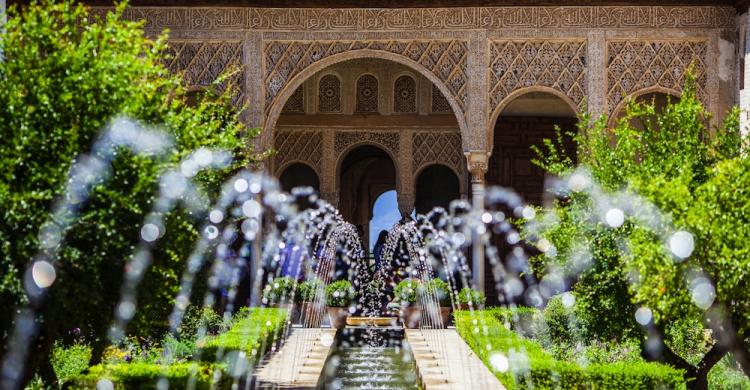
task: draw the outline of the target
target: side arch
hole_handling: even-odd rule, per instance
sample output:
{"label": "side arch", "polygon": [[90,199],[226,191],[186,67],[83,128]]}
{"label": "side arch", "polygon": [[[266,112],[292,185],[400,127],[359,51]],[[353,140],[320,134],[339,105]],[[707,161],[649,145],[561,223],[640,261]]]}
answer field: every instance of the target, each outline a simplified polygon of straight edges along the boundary
{"label": "side arch", "polygon": [[349,60],[364,58],[374,58],[386,60],[402,64],[422,75],[433,83],[445,97],[451,107],[456,118],[462,135],[462,143],[465,145],[470,136],[467,126],[464,111],[447,85],[431,71],[413,60],[402,55],[384,51],[369,49],[357,49],[329,56],[315,62],[303,69],[284,84],[274,98],[266,114],[264,123],[260,138],[261,146],[266,149],[272,146],[274,129],[282,109],[285,103],[293,93],[303,82],[316,73],[332,65]]}
{"label": "side arch", "polygon": [[363,141],[352,143],[340,151],[338,151],[335,157],[335,168],[334,172],[335,176],[334,183],[334,188],[336,192],[340,191],[341,171],[342,165],[349,153],[358,148],[364,146],[372,146],[382,150],[384,152],[389,156],[394,166],[396,183],[401,183],[401,165],[398,159],[398,153],[392,150],[386,145],[371,141],[372,140],[363,140]]}
{"label": "side arch", "polygon": [[679,91],[669,88],[658,86],[651,86],[653,87],[644,88],[636,91],[626,96],[615,108],[610,114],[607,123],[607,127],[610,128],[614,127],[623,111],[629,102],[637,99],[642,96],[655,93],[659,93],[679,99],[683,95]]}
{"label": "side arch", "polygon": [[512,102],[522,96],[530,93],[539,92],[553,95],[561,100],[570,108],[572,116],[576,116],[578,112],[578,107],[569,96],[558,90],[550,87],[540,86],[532,86],[519,89],[514,91],[504,98],[492,112],[488,122],[487,135],[487,139],[490,149],[492,149],[494,141],[494,130],[498,119],[503,110]]}

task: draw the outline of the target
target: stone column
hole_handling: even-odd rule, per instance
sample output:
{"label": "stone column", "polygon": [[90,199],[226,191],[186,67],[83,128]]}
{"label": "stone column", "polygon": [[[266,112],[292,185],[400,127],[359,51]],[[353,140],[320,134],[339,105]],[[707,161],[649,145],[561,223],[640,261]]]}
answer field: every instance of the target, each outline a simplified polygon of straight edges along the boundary
{"label": "stone column", "polygon": [[320,180],[320,194],[323,199],[335,207],[338,207],[339,195],[336,188],[337,174],[336,169],[337,157],[335,151],[335,132],[326,128],[323,132],[322,148],[323,156],[321,165]]}
{"label": "stone column", "polygon": [[587,61],[586,65],[587,79],[587,108],[592,120],[596,120],[603,114],[607,114],[606,93],[606,41],[604,31],[598,30],[593,30],[588,32],[587,37]]}
{"label": "stone column", "polygon": [[410,217],[415,208],[415,201],[416,197],[415,190],[412,147],[412,139],[413,135],[411,130],[398,131],[399,143],[399,161],[395,164],[398,170],[398,182],[396,183],[398,207],[402,217]]}
{"label": "stone column", "polygon": [[[465,153],[467,160],[468,170],[471,176],[471,180],[472,202],[475,213],[480,213],[484,208],[485,182],[485,177],[488,167],[489,153],[482,151],[472,151]],[[484,292],[485,288],[484,282],[485,276],[485,258],[484,247],[479,241],[479,236],[474,234],[472,238],[472,283],[477,290]]]}
{"label": "stone column", "polygon": [[750,59],[750,40],[748,34],[750,34],[750,18],[747,12],[738,17],[739,34],[740,64],[738,71],[739,104],[741,109],[740,118],[740,131],[744,138],[750,136],[750,88],[747,87],[750,85]]}

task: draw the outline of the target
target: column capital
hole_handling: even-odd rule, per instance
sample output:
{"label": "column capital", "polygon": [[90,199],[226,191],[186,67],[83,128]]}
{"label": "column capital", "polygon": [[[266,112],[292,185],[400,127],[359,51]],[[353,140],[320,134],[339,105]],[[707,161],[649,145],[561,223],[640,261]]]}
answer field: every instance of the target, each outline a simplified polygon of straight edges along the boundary
{"label": "column capital", "polygon": [[398,192],[397,197],[398,207],[402,217],[410,217],[415,208],[416,195],[412,193],[402,193]]}
{"label": "column capital", "polygon": [[484,180],[484,176],[488,169],[490,153],[485,151],[469,151],[464,153],[467,160],[467,170],[471,173],[472,177],[472,182],[480,181],[483,182]]}

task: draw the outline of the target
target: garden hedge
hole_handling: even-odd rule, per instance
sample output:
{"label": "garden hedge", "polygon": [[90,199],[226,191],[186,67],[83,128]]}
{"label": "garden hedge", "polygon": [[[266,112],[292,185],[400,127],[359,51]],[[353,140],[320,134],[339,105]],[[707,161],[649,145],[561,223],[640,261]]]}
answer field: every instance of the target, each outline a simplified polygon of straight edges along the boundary
{"label": "garden hedge", "polygon": [[209,336],[198,341],[197,345],[201,350],[201,360],[208,362],[214,362],[219,354],[225,355],[231,351],[238,351],[245,352],[246,356],[250,357],[254,355],[258,357],[263,356],[273,342],[283,335],[285,325],[288,318],[288,310],[280,308],[252,308],[247,315],[238,317],[227,332],[214,336]]}
{"label": "garden hedge", "polygon": [[[227,332],[219,335],[205,337],[197,342],[203,362],[184,362],[169,364],[161,364],[157,362],[139,362],[112,364],[102,364],[91,367],[88,372],[76,378],[71,388],[97,388],[97,382],[103,379],[111,381],[116,389],[156,389],[158,380],[166,377],[170,388],[186,388],[189,380],[194,377],[195,389],[230,388],[232,379],[228,373],[228,364],[216,358],[221,350],[222,357],[234,352],[244,352],[249,357],[249,363],[254,364],[283,333],[287,318],[287,310],[275,308],[252,308],[238,315]],[[223,372],[218,383],[213,380],[214,373],[217,369]]]}
{"label": "garden hedge", "polygon": [[[509,314],[501,310],[494,309],[485,311],[456,311],[455,318],[457,331],[472,349],[508,389],[523,389],[527,388],[542,389],[626,389],[631,390],[664,388],[673,389],[686,389],[682,371],[656,363],[630,363],[596,364],[583,367],[576,364],[556,360],[537,343],[525,338],[506,328],[501,318]],[[494,369],[489,359],[496,353],[500,353],[508,359],[508,369],[504,372]]]}

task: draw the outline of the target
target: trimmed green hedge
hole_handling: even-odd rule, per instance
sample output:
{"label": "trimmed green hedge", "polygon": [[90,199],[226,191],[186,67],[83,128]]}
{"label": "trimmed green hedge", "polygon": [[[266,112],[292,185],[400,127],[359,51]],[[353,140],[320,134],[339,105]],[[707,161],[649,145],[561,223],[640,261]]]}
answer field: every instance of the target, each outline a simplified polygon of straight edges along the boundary
{"label": "trimmed green hedge", "polygon": [[284,329],[288,316],[288,310],[280,308],[253,308],[248,310],[248,314],[240,316],[225,333],[215,336],[209,336],[197,341],[197,346],[202,350],[201,357],[202,361],[212,362],[217,359],[217,354],[222,350],[224,355],[231,351],[242,351],[249,357],[262,357],[273,342],[279,337],[283,335]]}
{"label": "trimmed green hedge", "polygon": [[[163,377],[168,380],[170,389],[186,388],[189,380],[194,377],[196,389],[228,389],[232,381],[231,375],[228,375],[226,362],[215,364],[219,350],[223,351],[222,357],[231,352],[242,351],[249,357],[249,363],[254,364],[268,349],[279,336],[283,335],[288,313],[286,309],[270,308],[251,308],[239,313],[227,332],[216,336],[209,336],[197,341],[203,362],[193,362],[166,364],[139,362],[112,364],[102,364],[89,368],[87,373],[79,376],[74,380],[72,388],[95,388],[98,381],[102,379],[110,380],[114,384],[116,389],[156,389],[158,380]],[[213,373],[218,369],[222,371],[220,383],[213,382]]]}
{"label": "trimmed green hedge", "polygon": [[[624,389],[630,390],[663,388],[674,389],[686,389],[682,371],[656,363],[630,363],[598,364],[582,367],[573,363],[558,361],[545,351],[536,342],[522,337],[506,328],[501,318],[507,318],[510,312],[494,309],[486,311],[458,311],[454,313],[458,332],[472,349],[508,389],[523,389],[527,388],[542,389]],[[495,369],[491,363],[492,356],[497,353],[508,359],[508,369],[504,372]]]}
{"label": "trimmed green hedge", "polygon": [[[159,378],[167,378],[170,388],[186,388],[191,377],[195,377],[195,388],[201,390],[211,389],[215,383],[212,379],[214,370],[218,367],[223,370],[223,367],[204,363],[179,363],[168,365],[163,365],[151,363],[124,363],[122,364],[98,365],[90,368],[88,373],[77,378],[72,388],[89,389],[97,388],[97,383],[101,380],[110,380],[117,389],[156,389]],[[232,379],[222,375],[224,379],[222,383],[216,384],[215,388],[222,389],[229,388]]]}

